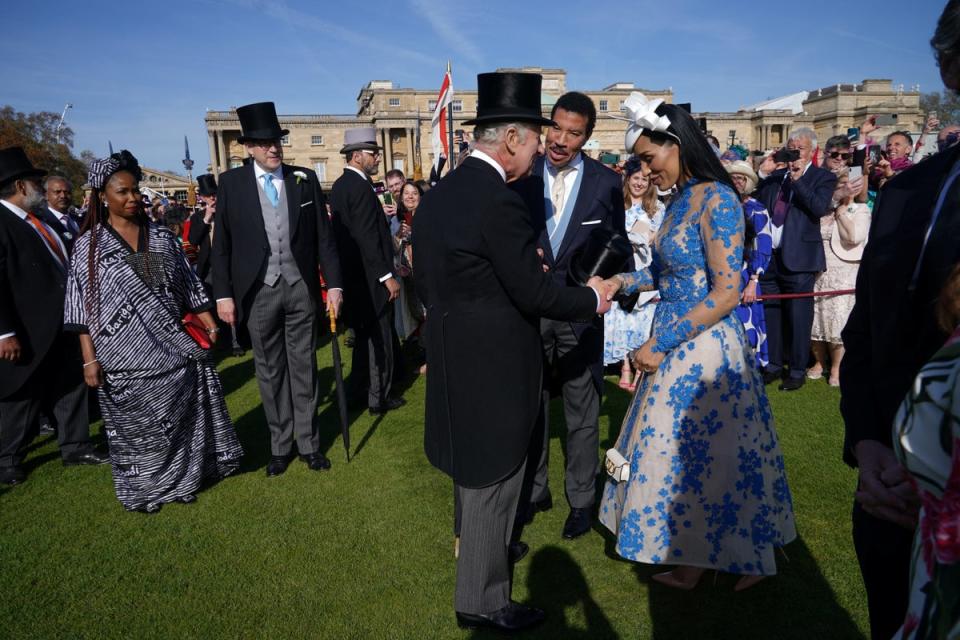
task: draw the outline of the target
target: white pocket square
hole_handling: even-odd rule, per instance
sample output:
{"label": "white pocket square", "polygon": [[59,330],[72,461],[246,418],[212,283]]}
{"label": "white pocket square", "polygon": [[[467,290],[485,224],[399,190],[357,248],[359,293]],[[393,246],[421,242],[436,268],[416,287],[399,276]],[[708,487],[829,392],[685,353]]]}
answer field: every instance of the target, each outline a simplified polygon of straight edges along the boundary
{"label": "white pocket square", "polygon": [[313,204],[314,201],[311,201],[301,204],[301,208],[305,207],[311,204]]}
{"label": "white pocket square", "polygon": [[603,221],[599,220],[592,220],[590,221],[584,221],[582,224],[583,226],[599,224]]}

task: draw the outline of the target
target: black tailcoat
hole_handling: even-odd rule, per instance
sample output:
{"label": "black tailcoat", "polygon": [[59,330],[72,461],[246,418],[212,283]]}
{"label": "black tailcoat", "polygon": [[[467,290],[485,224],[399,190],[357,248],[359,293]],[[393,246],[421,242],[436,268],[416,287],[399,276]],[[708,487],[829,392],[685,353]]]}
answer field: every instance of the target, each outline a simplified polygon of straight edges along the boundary
{"label": "black tailcoat", "polygon": [[210,225],[204,221],[205,215],[203,209],[192,214],[190,220],[190,226],[187,241],[197,249],[197,260],[196,267],[198,276],[201,281],[205,281],[210,271],[211,265],[211,256]]}
{"label": "black tailcoat", "polygon": [[8,397],[22,387],[56,343],[63,330],[63,312],[65,296],[65,272],[57,266],[44,241],[32,227],[5,206],[0,205],[0,335],[15,333],[21,346],[21,359],[16,363],[0,359],[0,400]]}
{"label": "black tailcoat", "polygon": [[349,168],[345,170],[332,186],[330,197],[333,225],[341,257],[345,277],[344,318],[348,325],[354,327],[371,322],[388,311],[389,294],[385,286],[380,282],[380,278],[393,272],[393,242],[383,210],[369,180]]}
{"label": "black tailcoat", "polygon": [[[255,293],[265,273],[270,250],[263,219],[253,162],[247,165],[230,170],[221,175],[215,216],[216,224],[211,255],[215,299],[234,298],[240,322],[247,317]],[[320,305],[321,299],[318,266],[322,269],[328,288],[343,288],[343,283],[337,248],[326,210],[324,195],[314,171],[301,167],[282,164],[282,171],[288,206],[291,250],[300,273],[315,304]],[[306,177],[297,177],[295,171]]]}
{"label": "black tailcoat", "polygon": [[596,314],[597,299],[592,289],[561,287],[542,268],[537,252],[537,232],[520,196],[507,187],[495,168],[472,156],[425,195],[413,223],[414,278],[418,294],[427,308],[426,338],[428,366],[424,448],[429,461],[463,487],[478,488],[493,484],[512,474],[526,457],[541,401],[542,357],[540,318],[587,321]]}
{"label": "black tailcoat", "polygon": [[869,438],[891,446],[894,416],[919,370],[944,343],[947,336],[937,325],[935,314],[936,302],[947,276],[960,257],[960,179],[954,181],[930,235],[915,291],[908,290],[941,187],[955,163],[960,161],[960,145],[928,158],[893,178],[881,190],[873,212],[868,240],[858,271],[855,304],[842,335],[845,351],[841,366],[841,410],[845,424],[844,460],[855,466],[852,448],[858,442]]}

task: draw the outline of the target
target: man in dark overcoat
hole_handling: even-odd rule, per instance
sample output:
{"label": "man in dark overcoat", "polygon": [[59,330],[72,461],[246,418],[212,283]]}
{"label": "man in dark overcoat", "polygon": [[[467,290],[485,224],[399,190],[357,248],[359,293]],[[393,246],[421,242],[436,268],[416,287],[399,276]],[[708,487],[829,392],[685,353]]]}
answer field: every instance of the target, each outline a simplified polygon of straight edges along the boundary
{"label": "man in dark overcoat", "polygon": [[590,280],[591,287],[563,287],[544,271],[536,251],[537,233],[520,196],[505,184],[530,173],[540,142],[540,126],[553,124],[540,113],[541,75],[524,73],[480,74],[477,118],[464,124],[475,124],[475,148],[469,159],[426,194],[415,218],[413,232],[414,278],[419,296],[427,308],[426,340],[428,367],[424,446],[430,463],[452,477],[463,509],[454,605],[460,626],[515,631],[533,626],[543,619],[543,611],[511,601],[508,550],[533,429],[539,412],[542,365],[540,317],[585,321],[609,309],[609,303],[599,290],[598,280]]}

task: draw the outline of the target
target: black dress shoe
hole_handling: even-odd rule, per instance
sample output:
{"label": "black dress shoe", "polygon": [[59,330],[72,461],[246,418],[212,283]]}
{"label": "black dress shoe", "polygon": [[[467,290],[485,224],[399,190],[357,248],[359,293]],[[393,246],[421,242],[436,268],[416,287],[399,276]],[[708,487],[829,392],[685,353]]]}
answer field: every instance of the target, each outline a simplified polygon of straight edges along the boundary
{"label": "black dress shoe", "polygon": [[511,543],[508,547],[508,559],[510,564],[515,564],[524,558],[529,553],[529,547],[527,543],[520,541]]}
{"label": "black dress shoe", "polygon": [[487,614],[478,614],[456,613],[457,623],[461,628],[474,629],[486,628],[507,633],[516,632],[531,628],[543,622],[545,615],[541,609],[524,605],[511,601],[508,605],[497,611]]}
{"label": "black dress shoe", "polygon": [[0,484],[10,485],[11,486],[23,483],[26,479],[26,475],[20,466],[14,465],[15,466],[4,467],[0,467]]}
{"label": "black dress shoe", "polygon": [[110,460],[109,455],[98,452],[92,449],[91,451],[74,454],[63,459],[63,466],[88,465],[98,465],[108,463]]}
{"label": "black dress shoe", "polygon": [[369,408],[370,415],[383,415],[389,411],[397,409],[405,405],[406,401],[402,398],[387,398],[378,406]]}
{"label": "black dress shoe", "polygon": [[162,507],[162,503],[157,503],[155,504],[150,504],[146,506],[135,509],[135,511],[146,514],[150,515],[154,514],[159,513]]}
{"label": "black dress shoe", "polygon": [[331,465],[330,461],[321,453],[315,452],[313,453],[299,456],[301,460],[305,462],[309,469],[316,471],[326,470],[330,469]]}
{"label": "black dress shoe", "polygon": [[553,506],[552,500],[552,496],[548,494],[546,497],[538,501],[531,501],[522,515],[522,522],[527,525],[532,523],[537,512],[545,512],[551,510]]}
{"label": "black dress shoe", "polygon": [[270,462],[267,464],[266,473],[267,477],[273,477],[278,476],[284,473],[293,459],[293,455],[287,455],[285,456],[271,456]]}
{"label": "black dress shoe", "polygon": [[584,508],[572,508],[564,524],[562,535],[564,539],[574,539],[583,535],[590,531],[592,527],[592,509]]}
{"label": "black dress shoe", "polygon": [[782,373],[778,371],[779,372],[768,371],[764,370],[763,373],[763,381],[765,385],[773,383],[781,379],[782,377]]}
{"label": "black dress shoe", "polygon": [[54,435],[55,431],[54,427],[48,422],[42,422],[40,425],[38,435],[41,436],[45,436]]}
{"label": "black dress shoe", "polygon": [[805,381],[804,377],[797,378],[789,377],[785,379],[781,385],[779,385],[778,389],[784,391],[792,391],[800,389],[804,385]]}
{"label": "black dress shoe", "polygon": [[246,354],[245,353],[245,349],[239,346],[235,346],[237,347],[233,347],[231,352],[232,356],[237,357],[241,357]]}

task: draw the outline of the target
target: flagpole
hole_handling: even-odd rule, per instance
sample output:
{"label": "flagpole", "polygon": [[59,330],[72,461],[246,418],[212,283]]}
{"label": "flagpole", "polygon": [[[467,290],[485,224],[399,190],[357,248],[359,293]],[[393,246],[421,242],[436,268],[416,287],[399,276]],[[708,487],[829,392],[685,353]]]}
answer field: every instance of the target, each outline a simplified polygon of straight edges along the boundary
{"label": "flagpole", "polygon": [[[454,125],[453,110],[453,101],[451,100],[448,109],[448,148],[449,152],[448,165],[448,173],[454,169],[455,165],[456,151],[454,148],[454,134],[453,129]],[[447,68],[447,73],[450,78],[450,84],[452,87],[452,71],[450,62],[448,59]]]}

